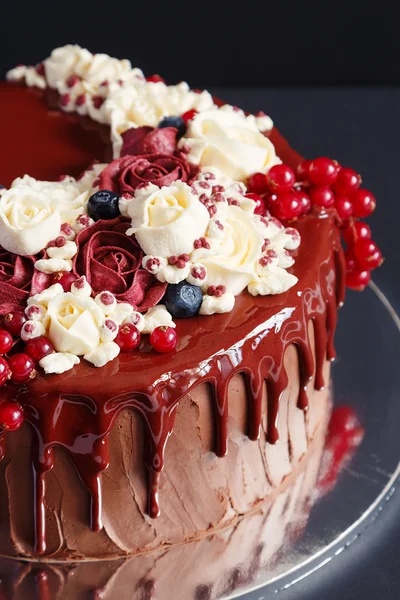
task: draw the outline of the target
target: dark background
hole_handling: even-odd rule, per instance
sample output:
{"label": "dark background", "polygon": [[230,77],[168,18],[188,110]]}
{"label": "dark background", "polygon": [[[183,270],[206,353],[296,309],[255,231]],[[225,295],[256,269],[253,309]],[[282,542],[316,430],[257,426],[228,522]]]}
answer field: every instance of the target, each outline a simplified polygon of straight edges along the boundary
{"label": "dark background", "polygon": [[[186,79],[194,87],[208,87],[227,101],[250,111],[265,110],[300,152],[309,157],[325,154],[362,173],[365,186],[374,192],[378,200],[378,210],[371,220],[374,237],[386,256],[386,262],[373,278],[400,311],[400,273],[398,268],[400,209],[399,176],[400,136],[400,62],[400,1],[364,2],[275,0],[261,3],[254,0],[211,2],[102,1],[38,2],[25,3],[0,0],[0,72],[4,73],[18,63],[35,63],[48,56],[52,48],[69,43],[78,43],[94,52],[104,52],[121,58],[127,57],[148,75],[157,71],[171,83]],[[281,599],[336,600],[390,600],[400,598],[400,507],[397,494],[388,508],[360,541],[316,574],[301,582]],[[264,597],[262,591],[253,598]]]}
{"label": "dark background", "polygon": [[337,85],[400,83],[400,3],[396,0],[355,1],[333,0],[243,0],[239,2],[234,0],[167,0],[160,2],[156,0],[97,0],[43,1],[0,0],[0,70],[2,74],[17,63],[35,63],[47,57],[52,48],[69,43],[77,43],[95,52],[103,52],[122,58],[130,58],[134,66],[140,66],[147,75],[158,71],[171,84],[185,79],[195,86],[259,86],[300,84]]}

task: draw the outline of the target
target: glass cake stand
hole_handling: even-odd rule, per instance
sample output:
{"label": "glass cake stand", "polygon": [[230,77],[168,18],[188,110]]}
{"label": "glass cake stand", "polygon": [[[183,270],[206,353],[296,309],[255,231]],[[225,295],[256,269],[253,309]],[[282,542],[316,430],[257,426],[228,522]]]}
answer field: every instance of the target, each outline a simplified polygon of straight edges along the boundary
{"label": "glass cake stand", "polygon": [[400,320],[384,295],[373,282],[362,295],[349,292],[344,306],[340,311],[336,341],[337,357],[333,369],[334,405],[346,404],[353,407],[365,432],[363,439],[348,465],[341,472],[333,489],[313,506],[304,533],[295,543],[280,551],[279,559],[269,567],[261,569],[251,583],[239,586],[231,593],[220,597],[226,600],[236,598],[251,600],[267,600],[288,589],[331,561],[350,545],[357,542],[361,532],[372,524],[395,492],[395,481],[400,478],[400,456],[398,424],[400,420],[400,369],[396,370],[394,357],[398,356],[400,351]]}

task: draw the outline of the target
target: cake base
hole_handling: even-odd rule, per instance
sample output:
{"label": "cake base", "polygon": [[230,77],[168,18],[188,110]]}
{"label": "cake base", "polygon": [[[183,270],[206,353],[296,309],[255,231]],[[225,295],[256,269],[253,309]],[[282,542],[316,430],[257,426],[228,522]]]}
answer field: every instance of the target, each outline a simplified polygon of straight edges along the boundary
{"label": "cake base", "polygon": [[[326,411],[317,428],[307,453],[278,489],[245,516],[239,516],[226,527],[215,529],[209,534],[192,541],[163,547],[150,552],[145,552],[124,560],[84,560],[77,563],[65,563],[49,560],[36,561],[8,559],[4,557],[0,560],[0,572],[1,588],[7,600],[32,600],[54,598],[65,600],[75,600],[80,597],[127,600],[164,600],[213,599],[232,592],[239,586],[251,583],[261,569],[271,567],[274,561],[279,561],[280,552],[300,536],[306,525],[310,509],[317,497],[316,485],[324,444],[329,410]],[[179,573],[179,589],[177,589],[177,573]]]}

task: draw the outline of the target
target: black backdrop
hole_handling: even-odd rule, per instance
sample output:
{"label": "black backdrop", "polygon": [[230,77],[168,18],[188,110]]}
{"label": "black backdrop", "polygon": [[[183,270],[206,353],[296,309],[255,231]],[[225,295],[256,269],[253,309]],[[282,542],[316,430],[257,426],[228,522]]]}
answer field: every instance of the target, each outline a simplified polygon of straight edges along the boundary
{"label": "black backdrop", "polygon": [[258,0],[195,0],[168,0],[161,2],[154,0],[64,0],[40,1],[0,0],[0,72],[3,73],[17,63],[36,62],[47,56],[52,48],[71,42],[78,43],[95,52],[101,51],[121,58],[126,57],[149,74],[159,71],[170,83],[185,79],[195,86],[246,86],[316,84],[364,84],[400,83],[400,3],[396,0],[367,1],[343,0],[271,0],[262,2]]}

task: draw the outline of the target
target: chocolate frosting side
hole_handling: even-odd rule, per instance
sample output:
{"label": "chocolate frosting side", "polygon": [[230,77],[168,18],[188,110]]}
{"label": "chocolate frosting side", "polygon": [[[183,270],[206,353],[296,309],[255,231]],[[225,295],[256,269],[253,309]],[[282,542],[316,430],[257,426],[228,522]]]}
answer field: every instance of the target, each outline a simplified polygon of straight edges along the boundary
{"label": "chocolate frosting side", "polygon": [[[259,502],[288,475],[305,451],[321,418],[314,418],[319,390],[324,387],[326,362],[334,358],[333,338],[336,322],[336,308],[343,302],[344,284],[343,256],[333,215],[311,215],[295,223],[303,239],[292,270],[300,282],[285,294],[254,298],[245,293],[240,296],[232,313],[180,320],[177,325],[179,341],[176,354],[156,355],[145,341],[137,353],[123,354],[99,370],[84,362],[62,376],[39,376],[26,386],[6,386],[3,394],[19,401],[24,408],[26,423],[21,431],[2,437],[1,450],[6,459],[0,464],[2,487],[9,495],[0,501],[0,525],[4,534],[0,543],[1,553],[63,558],[118,555],[186,539],[215,526],[229,522]],[[283,160],[294,163],[298,155],[289,149],[276,130],[271,135]],[[230,419],[243,443],[237,453],[231,448]],[[174,448],[179,426],[188,438],[189,449]],[[123,501],[112,505],[118,491],[118,469],[123,469]],[[178,455],[183,465],[193,462],[189,477],[172,477],[179,472]],[[254,453],[259,454],[260,473],[249,473]],[[206,463],[205,480],[195,471],[198,463]],[[37,105],[38,117],[46,127],[42,104]],[[34,92],[12,87],[17,97],[23,91],[31,96]],[[221,476],[227,476],[227,486],[219,488]],[[308,422],[303,442],[298,432]],[[196,501],[201,499],[205,505],[195,511]],[[244,436],[259,443],[250,445],[243,440]],[[211,492],[201,497],[202,486]],[[168,468],[168,461],[176,461],[173,469]],[[222,462],[215,458],[228,454]]]}

